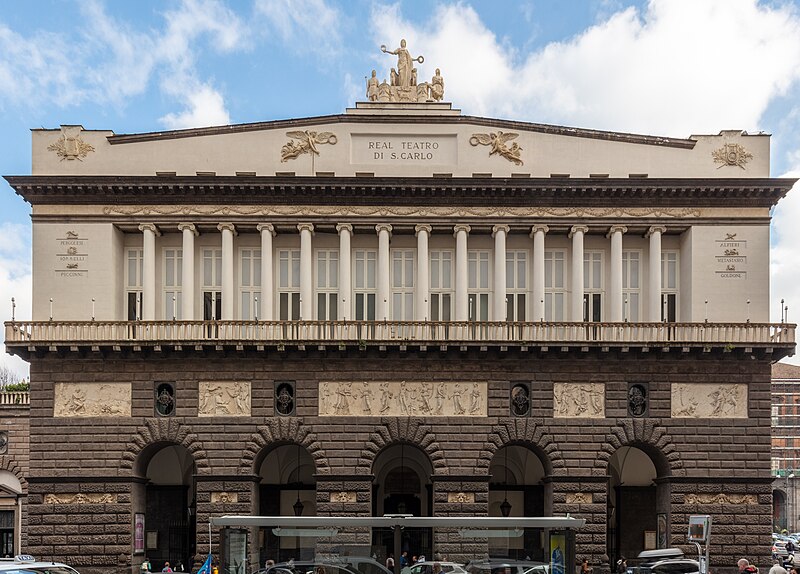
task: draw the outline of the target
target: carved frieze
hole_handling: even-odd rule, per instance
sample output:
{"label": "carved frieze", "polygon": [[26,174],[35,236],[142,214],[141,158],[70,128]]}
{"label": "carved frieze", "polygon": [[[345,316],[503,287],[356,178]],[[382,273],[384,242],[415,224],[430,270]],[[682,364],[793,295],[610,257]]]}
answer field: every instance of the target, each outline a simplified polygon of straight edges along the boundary
{"label": "carved frieze", "polygon": [[721,164],[717,169],[727,166],[738,167],[744,170],[746,164],[754,157],[741,144],[735,143],[725,143],[722,147],[712,151],[713,162]]}
{"label": "carved frieze", "polygon": [[467,504],[471,504],[475,502],[475,497],[474,493],[470,492],[467,493],[463,492],[455,492],[457,493],[449,492],[447,498],[447,503]]}
{"label": "carved frieze", "polygon": [[131,417],[131,383],[55,383],[54,390],[54,417]]}
{"label": "carved frieze", "polygon": [[212,217],[233,215],[254,216],[339,216],[362,217],[549,217],[568,218],[639,218],[646,217],[669,218],[696,218],[703,216],[703,210],[683,207],[636,208],[602,207],[592,208],[570,207],[530,207],[436,206],[432,207],[414,206],[352,206],[292,205],[258,206],[238,205],[213,206],[199,205],[118,205],[104,206],[102,212],[106,215],[147,216],[208,216]]}
{"label": "carved frieze", "polygon": [[83,141],[80,135],[82,128],[81,126],[61,126],[61,136],[47,147],[47,150],[55,152],[62,161],[67,160],[77,160],[81,161],[91,152],[95,151],[93,146]]}
{"label": "carved frieze", "polygon": [[46,494],[44,500],[45,504],[113,504],[117,503],[117,495],[108,493],[107,494],[95,493],[78,493],[74,494]]}
{"label": "carved frieze", "polygon": [[198,416],[204,417],[213,416],[251,416],[251,387],[249,382],[221,381],[199,382],[199,399]]}
{"label": "carved frieze", "polygon": [[601,383],[554,383],[553,394],[555,418],[577,417],[588,418],[605,418],[605,385]]}
{"label": "carved frieze", "polygon": [[350,492],[343,491],[339,492],[330,492],[330,502],[335,503],[355,503],[357,500],[357,496],[356,492]]}
{"label": "carved frieze", "polygon": [[593,501],[591,493],[579,492],[574,493],[566,493],[566,504],[591,504]]}
{"label": "carved frieze", "polygon": [[305,130],[300,131],[292,131],[286,132],[286,135],[298,141],[291,140],[282,146],[281,151],[281,162],[284,163],[291,159],[295,159],[299,156],[303,154],[309,153],[313,155],[319,155],[318,145],[325,144],[335,145],[338,140],[336,135],[331,132],[320,132]]}
{"label": "carved frieze", "polygon": [[233,493],[225,492],[211,492],[211,503],[214,504],[220,503],[223,504],[233,504],[238,503],[238,493],[234,492]]}
{"label": "carved frieze", "polygon": [[758,504],[758,497],[754,494],[727,494],[723,493],[715,494],[704,494],[688,494],[684,496],[684,504],[733,504],[737,505],[748,504]]}
{"label": "carved frieze", "polygon": [[443,416],[482,417],[487,416],[487,383],[469,382],[319,382],[319,404],[318,411],[320,416],[372,416],[376,417],[407,416]]}
{"label": "carved frieze", "polygon": [[517,138],[520,134],[499,131],[492,133],[475,133],[470,137],[469,142],[473,147],[480,145],[490,146],[489,156],[497,154],[517,165],[524,165],[520,156],[522,148],[515,142],[508,146],[506,145],[509,141]]}
{"label": "carved frieze", "polygon": [[696,383],[672,383],[671,388],[671,416],[678,418],[684,417],[697,418],[748,418],[748,407],[747,402],[748,388],[746,384],[718,384]]}

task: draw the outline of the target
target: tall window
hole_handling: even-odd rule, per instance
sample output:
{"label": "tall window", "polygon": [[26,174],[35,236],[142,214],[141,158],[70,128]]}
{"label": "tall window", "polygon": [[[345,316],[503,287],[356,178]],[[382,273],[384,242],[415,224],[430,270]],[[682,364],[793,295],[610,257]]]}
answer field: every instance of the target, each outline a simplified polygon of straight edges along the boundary
{"label": "tall window", "polygon": [[603,276],[602,261],[602,252],[596,251],[586,251],[584,254],[584,320],[594,322],[602,321],[602,282]]}
{"label": "tall window", "polygon": [[640,320],[640,251],[623,251],[622,256],[622,269],[623,279],[622,283],[623,297],[623,319],[627,321],[636,322]]}
{"label": "tall window", "polygon": [[415,263],[413,250],[398,250],[392,250],[392,320],[414,321],[414,287]]}
{"label": "tall window", "polygon": [[489,272],[490,251],[468,251],[468,309],[470,321],[488,321],[489,307],[489,297],[490,293],[489,284]]}
{"label": "tall window", "polygon": [[662,251],[661,258],[662,273],[661,280],[662,308],[662,320],[673,322],[677,321],[678,296],[679,292],[678,265],[678,251]]}
{"label": "tall window", "polygon": [[182,320],[182,249],[166,248],[163,252],[164,269],[163,274],[163,280],[164,320],[170,320],[175,319]]}
{"label": "tall window", "polygon": [[290,250],[286,249],[278,251],[279,280],[278,284],[279,316],[280,320],[300,320],[300,250]]}
{"label": "tall window", "polygon": [[564,321],[565,286],[565,251],[545,251],[545,320],[552,322],[560,322]]}
{"label": "tall window", "polygon": [[258,309],[261,298],[261,272],[262,258],[260,249],[242,248],[240,252],[240,313],[242,320],[254,320],[258,318],[259,309]]}
{"label": "tall window", "polygon": [[[527,251],[507,251],[506,256],[506,294],[507,302],[506,319],[510,321],[526,321],[526,316],[527,298],[526,294],[527,288]],[[504,318],[495,318],[495,320],[500,320]]]}
{"label": "tall window", "polygon": [[143,249],[127,249],[126,286],[126,306],[127,320],[134,321],[141,318],[142,302],[143,251]]}
{"label": "tall window", "polygon": [[203,317],[205,321],[221,319],[222,294],[221,289],[222,265],[222,253],[220,249],[203,249],[202,253],[203,261]]}
{"label": "tall window", "polygon": [[353,258],[355,270],[354,277],[354,285],[355,319],[359,321],[364,320],[375,320],[376,306],[376,278],[377,252],[373,250],[362,250],[354,250]]}
{"label": "tall window", "polygon": [[450,321],[452,316],[453,289],[452,285],[453,251],[430,251],[430,321]]}
{"label": "tall window", "polygon": [[338,319],[338,284],[339,254],[338,250],[321,250],[317,252],[317,279],[316,283],[317,291],[317,319],[324,321],[333,321]]}
{"label": "tall window", "polygon": [[0,510],[0,556],[5,557],[10,557],[15,555],[14,540],[14,518],[15,512],[12,510]]}

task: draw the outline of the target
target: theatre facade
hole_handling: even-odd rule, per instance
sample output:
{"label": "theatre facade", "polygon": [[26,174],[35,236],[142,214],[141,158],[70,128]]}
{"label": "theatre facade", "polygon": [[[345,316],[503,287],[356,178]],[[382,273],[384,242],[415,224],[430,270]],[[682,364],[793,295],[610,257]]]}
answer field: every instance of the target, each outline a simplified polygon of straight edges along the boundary
{"label": "theatre facade", "polygon": [[[684,545],[690,514],[713,515],[712,568],[724,570],[738,554],[767,563],[772,517],[770,462],[770,364],[795,351],[794,324],[768,324],[770,211],[795,182],[769,175],[769,135],[730,131],[681,139],[598,131],[465,115],[444,101],[441,75],[421,84],[407,70],[380,84],[370,79],[366,100],[337,115],[153,133],[123,134],[71,125],[32,131],[32,173],[5,177],[33,209],[33,318],[5,323],[6,348],[31,362],[30,455],[23,520],[28,553],[65,561],[88,573],[138,568],[143,559],[189,563],[208,550],[208,518],[221,515],[418,516],[576,516],[588,520],[576,537],[577,554],[598,567],[648,548]],[[446,528],[404,532],[408,552],[458,561],[490,554],[549,561],[548,533],[531,529],[516,537],[462,539]],[[251,564],[313,556],[316,540],[252,528],[248,548]],[[392,532],[354,531],[338,548],[385,558]]]}

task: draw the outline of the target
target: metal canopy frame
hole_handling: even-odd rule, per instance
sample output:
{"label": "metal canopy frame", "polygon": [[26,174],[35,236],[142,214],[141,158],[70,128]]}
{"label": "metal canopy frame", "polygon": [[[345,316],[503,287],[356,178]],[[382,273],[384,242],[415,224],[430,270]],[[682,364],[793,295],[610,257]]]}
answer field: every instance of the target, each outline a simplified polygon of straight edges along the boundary
{"label": "metal canopy frame", "polygon": [[575,529],[585,526],[586,520],[568,516],[560,517],[422,517],[399,515],[389,515],[377,517],[327,516],[267,516],[231,515],[211,518],[211,523],[216,526],[227,527],[272,527],[305,528],[325,527],[329,528],[364,527],[392,528],[397,526],[408,528],[418,527],[427,528],[437,527],[450,528],[479,528],[483,529],[496,528],[511,529],[520,528]]}

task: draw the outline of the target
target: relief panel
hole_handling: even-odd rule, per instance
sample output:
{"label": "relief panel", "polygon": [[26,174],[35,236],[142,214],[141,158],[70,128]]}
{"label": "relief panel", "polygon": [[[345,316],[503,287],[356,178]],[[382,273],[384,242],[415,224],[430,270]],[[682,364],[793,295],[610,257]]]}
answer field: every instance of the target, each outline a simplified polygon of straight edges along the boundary
{"label": "relief panel", "polygon": [[127,383],[55,383],[54,390],[54,417],[131,417],[131,385]]}
{"label": "relief panel", "polygon": [[715,384],[693,383],[673,383],[671,387],[671,416],[678,418],[684,417],[697,418],[748,418],[748,406],[747,401],[748,393],[747,384]]}
{"label": "relief panel", "polygon": [[199,399],[198,416],[204,417],[217,416],[251,416],[251,387],[249,382],[220,381],[212,382],[199,382]]}
{"label": "relief panel", "polygon": [[319,382],[319,416],[443,416],[482,417],[487,416],[487,383],[469,382],[360,382]]}
{"label": "relief panel", "polygon": [[605,385],[601,383],[554,383],[553,394],[553,404],[554,418],[582,417],[587,418],[605,418]]}

